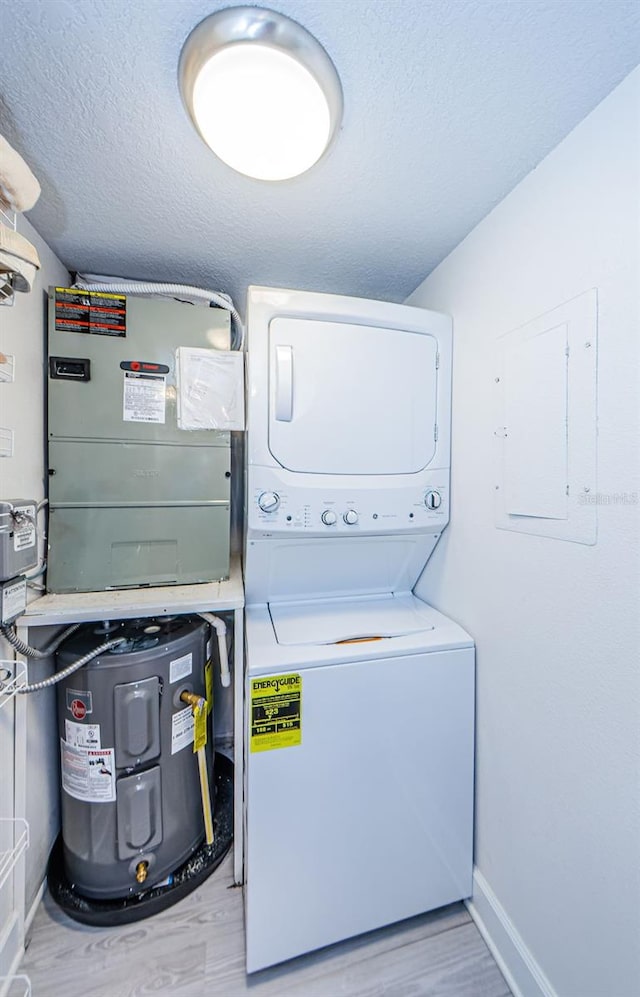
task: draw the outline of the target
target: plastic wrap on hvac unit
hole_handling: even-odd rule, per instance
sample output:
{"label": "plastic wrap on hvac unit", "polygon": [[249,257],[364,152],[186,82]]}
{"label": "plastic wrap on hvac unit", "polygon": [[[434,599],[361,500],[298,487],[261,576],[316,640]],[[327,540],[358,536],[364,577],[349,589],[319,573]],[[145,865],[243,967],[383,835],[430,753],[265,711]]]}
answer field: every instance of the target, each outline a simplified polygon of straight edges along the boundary
{"label": "plastic wrap on hvac unit", "polygon": [[184,430],[244,430],[244,355],[240,352],[228,352],[211,349],[179,347],[176,351],[177,401],[177,428]]}

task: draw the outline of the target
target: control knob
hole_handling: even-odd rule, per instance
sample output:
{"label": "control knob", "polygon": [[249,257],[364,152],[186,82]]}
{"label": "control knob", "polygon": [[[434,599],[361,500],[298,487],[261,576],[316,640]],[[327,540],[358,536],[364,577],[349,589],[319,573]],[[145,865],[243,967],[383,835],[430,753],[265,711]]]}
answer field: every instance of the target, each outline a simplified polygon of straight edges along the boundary
{"label": "control knob", "polygon": [[428,510],[434,511],[438,509],[442,502],[442,495],[436,490],[431,490],[426,493],[424,500],[425,505]]}
{"label": "control knob", "polygon": [[276,512],[280,504],[280,499],[278,493],[266,491],[260,494],[258,498],[258,505],[261,511],[268,513]]}
{"label": "control knob", "polygon": [[326,510],[322,513],[321,518],[322,521],[325,525],[330,526],[335,525],[337,521],[337,516],[335,512],[331,510]]}
{"label": "control knob", "polygon": [[355,510],[351,509],[345,512],[343,517],[344,521],[347,525],[354,525],[358,523],[359,517],[358,513]]}

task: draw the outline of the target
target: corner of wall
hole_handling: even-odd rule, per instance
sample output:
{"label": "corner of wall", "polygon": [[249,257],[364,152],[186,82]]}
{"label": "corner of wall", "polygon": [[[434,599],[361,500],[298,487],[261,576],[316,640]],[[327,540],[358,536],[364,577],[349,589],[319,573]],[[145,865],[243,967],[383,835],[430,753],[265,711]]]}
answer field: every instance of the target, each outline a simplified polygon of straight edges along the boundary
{"label": "corner of wall", "polygon": [[469,912],[515,997],[559,997],[481,872],[474,867],[473,880],[473,896],[466,904]]}

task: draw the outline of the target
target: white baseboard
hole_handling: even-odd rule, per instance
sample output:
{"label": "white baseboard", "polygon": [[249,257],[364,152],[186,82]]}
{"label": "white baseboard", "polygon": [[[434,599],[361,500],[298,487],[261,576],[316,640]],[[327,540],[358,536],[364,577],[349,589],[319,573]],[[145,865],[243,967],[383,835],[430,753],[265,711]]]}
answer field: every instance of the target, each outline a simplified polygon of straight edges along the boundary
{"label": "white baseboard", "polygon": [[47,883],[45,878],[42,882],[37,892],[29,910],[25,917],[24,928],[25,937],[27,936],[36,913],[45,892]]}
{"label": "white baseboard", "polygon": [[556,992],[538,964],[511,920],[480,871],[475,867],[473,877],[473,898],[465,902],[470,914],[500,969],[515,997],[557,997]]}
{"label": "white baseboard", "polygon": [[12,911],[2,929],[0,936],[0,995],[3,997],[9,990],[9,979],[14,976],[17,972],[24,953],[24,934],[22,921],[17,912]]}

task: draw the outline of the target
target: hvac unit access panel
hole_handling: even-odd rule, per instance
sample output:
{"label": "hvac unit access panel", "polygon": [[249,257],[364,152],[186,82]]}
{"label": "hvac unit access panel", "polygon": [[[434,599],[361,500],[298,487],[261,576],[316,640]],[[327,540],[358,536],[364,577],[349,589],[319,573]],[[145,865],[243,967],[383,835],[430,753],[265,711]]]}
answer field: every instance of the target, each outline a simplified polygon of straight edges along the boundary
{"label": "hvac unit access panel", "polygon": [[177,424],[176,347],[229,349],[230,320],[227,311],[173,301],[49,288],[48,446],[49,450],[49,537],[48,590],[54,592],[91,591],[146,585],[185,584],[228,578],[229,566],[230,433],[211,430],[182,431]]}

